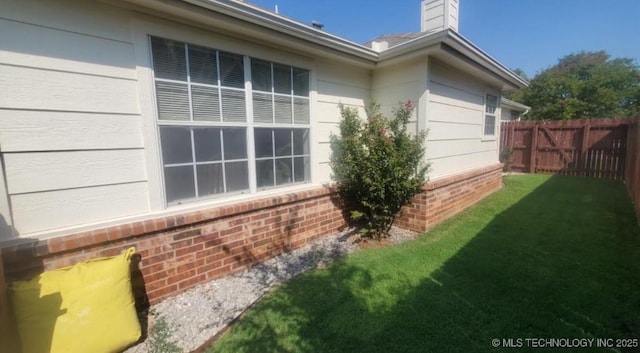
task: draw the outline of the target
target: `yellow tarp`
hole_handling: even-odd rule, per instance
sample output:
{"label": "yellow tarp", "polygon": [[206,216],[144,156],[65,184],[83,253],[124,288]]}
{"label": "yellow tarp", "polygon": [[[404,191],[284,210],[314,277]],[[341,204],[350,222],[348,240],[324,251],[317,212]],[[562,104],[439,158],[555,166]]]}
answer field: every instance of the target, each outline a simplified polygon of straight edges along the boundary
{"label": "yellow tarp", "polygon": [[13,309],[23,353],[101,353],[118,352],[139,339],[141,331],[135,308],[131,287],[130,260],[136,249],[131,248],[119,256],[92,260],[66,268],[45,272],[29,281],[11,283],[8,287],[9,301]]}
{"label": "yellow tarp", "polygon": [[3,259],[0,252],[0,353],[19,353],[20,351],[19,342],[17,337],[17,333],[13,324],[15,320],[12,315],[12,312],[8,304],[4,279]]}

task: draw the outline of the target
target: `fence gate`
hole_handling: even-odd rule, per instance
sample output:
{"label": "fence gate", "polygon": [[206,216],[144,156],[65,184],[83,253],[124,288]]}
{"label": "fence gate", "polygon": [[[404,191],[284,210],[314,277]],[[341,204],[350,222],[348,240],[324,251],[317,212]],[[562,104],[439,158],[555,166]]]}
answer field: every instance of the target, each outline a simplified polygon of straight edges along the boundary
{"label": "fence gate", "polygon": [[625,174],[625,164],[628,126],[633,122],[629,119],[592,119],[588,120],[503,122],[501,126],[501,152],[503,160],[511,171],[534,173],[546,173],[583,176],[612,179],[623,179]]}

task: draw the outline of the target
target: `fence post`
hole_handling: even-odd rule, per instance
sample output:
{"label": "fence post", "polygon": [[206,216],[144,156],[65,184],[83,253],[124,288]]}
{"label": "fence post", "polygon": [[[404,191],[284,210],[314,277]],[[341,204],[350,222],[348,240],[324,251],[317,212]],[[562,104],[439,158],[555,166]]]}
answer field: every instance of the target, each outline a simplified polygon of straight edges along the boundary
{"label": "fence post", "polygon": [[635,126],[636,133],[635,134],[635,153],[634,151],[635,159],[635,172],[634,170],[635,190],[636,191],[635,198],[636,212],[639,225],[640,223],[640,119],[637,119]]}
{"label": "fence post", "polygon": [[538,122],[536,122],[532,129],[531,145],[530,148],[531,149],[530,154],[530,160],[529,173],[536,173],[537,161],[536,162],[537,154],[538,132]]}
{"label": "fence post", "polygon": [[636,127],[637,121],[635,124],[632,120],[627,127],[627,136],[626,147],[627,151],[625,158],[625,171],[624,180],[631,195],[633,200],[633,193],[635,190],[634,183],[635,179],[634,174],[636,163],[635,159],[636,155],[635,147],[636,139],[639,138],[636,134]]}
{"label": "fence post", "polygon": [[631,173],[631,180],[626,181],[631,185],[632,184],[633,186],[631,190],[631,196],[634,201],[636,210],[637,220],[640,225],[640,118],[636,118],[634,123],[632,127],[634,131],[634,137],[633,146],[627,146],[627,149],[633,149],[633,167]]}
{"label": "fence post", "polygon": [[587,152],[589,143],[590,131],[590,122],[588,121],[585,125],[583,129],[582,139],[581,154],[580,153],[581,157],[580,165],[582,170],[581,173],[582,176],[587,176],[587,169],[586,171],[587,163]]}
{"label": "fence post", "polygon": [[509,124],[508,129],[508,134],[510,137],[508,141],[508,148],[512,151],[513,151],[515,136],[515,124]]}

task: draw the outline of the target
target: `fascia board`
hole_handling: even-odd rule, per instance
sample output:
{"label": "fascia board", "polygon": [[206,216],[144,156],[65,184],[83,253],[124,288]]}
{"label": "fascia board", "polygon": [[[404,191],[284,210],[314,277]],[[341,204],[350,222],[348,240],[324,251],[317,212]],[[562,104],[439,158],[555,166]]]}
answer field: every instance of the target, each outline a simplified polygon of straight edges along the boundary
{"label": "fascia board", "polygon": [[[170,9],[179,7],[179,3],[191,5],[189,9],[181,8],[180,16],[185,16],[190,10],[193,15],[204,15],[195,9],[206,9],[215,14],[220,14],[263,28],[270,29],[283,36],[293,37],[299,40],[298,45],[310,44],[322,48],[330,49],[332,53],[324,53],[318,50],[313,50],[316,55],[332,54],[352,57],[358,64],[371,67],[382,67],[406,60],[417,56],[431,53],[435,50],[442,50],[442,43],[449,45],[471,60],[491,71],[503,80],[516,88],[525,88],[529,84],[458,33],[448,29],[433,33],[429,33],[379,53],[369,48],[266,10],[241,2],[233,0],[182,0],[178,1],[162,0],[119,0],[129,4],[165,13],[169,17],[177,15]],[[118,0],[105,0],[109,2],[118,2]]]}
{"label": "fascia board", "polygon": [[506,107],[509,108],[514,108],[514,109],[523,111],[532,109],[532,108],[521,103],[508,99],[503,97],[501,101],[501,105]]}
{"label": "fascia board", "polygon": [[209,9],[251,23],[275,30],[279,32],[311,42],[332,48],[367,60],[376,61],[378,58],[377,52],[367,47],[320,30],[266,10],[261,9],[251,5],[232,0],[182,0],[182,1],[199,7]]}
{"label": "fascia board", "polygon": [[427,34],[408,41],[399,45],[395,46],[384,51],[379,54],[379,63],[380,63],[406,55],[413,52],[423,50],[423,49],[435,46],[445,38],[447,34],[447,31],[439,31],[439,32]]}
{"label": "fascia board", "polygon": [[459,34],[453,31],[447,30],[448,34],[445,43],[462,53],[462,54],[479,63],[513,85],[517,88],[523,88],[528,87],[528,82],[524,80],[471,42]]}
{"label": "fascia board", "polygon": [[241,2],[229,0],[101,0],[111,4],[125,7],[141,13],[208,29],[219,29],[222,33],[232,36],[246,36],[246,40],[261,43],[268,43],[279,47],[311,54],[320,57],[349,62],[361,67],[373,68],[378,59],[378,53],[367,47],[360,45],[279,15]]}
{"label": "fascia board", "polygon": [[445,50],[447,45],[462,55],[466,60],[471,62],[507,82],[516,88],[524,88],[529,84],[465,38],[453,31],[449,30],[443,30],[438,32],[429,34],[416,38],[384,51],[380,53],[380,58],[377,67],[381,67],[409,59],[415,56],[431,53],[437,50]]}

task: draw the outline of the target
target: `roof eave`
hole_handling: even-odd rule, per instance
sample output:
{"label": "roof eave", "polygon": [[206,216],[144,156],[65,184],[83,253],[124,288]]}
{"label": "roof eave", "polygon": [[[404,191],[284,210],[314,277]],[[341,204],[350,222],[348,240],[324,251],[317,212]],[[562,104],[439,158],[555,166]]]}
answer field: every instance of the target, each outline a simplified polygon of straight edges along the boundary
{"label": "roof eave", "polygon": [[[527,87],[528,83],[458,33],[448,29],[433,33],[428,33],[379,53],[372,49],[283,16],[249,4],[233,0],[104,0],[102,1],[126,3],[140,8],[153,10],[175,18],[179,12],[182,16],[188,16],[204,15],[197,9],[202,9],[234,19],[262,28],[268,29],[285,36],[297,40],[298,44],[289,45],[308,45],[310,51],[318,55],[343,57],[359,65],[372,68],[385,66],[400,61],[446,49],[445,44],[453,48],[474,63],[489,71],[513,88],[517,89]],[[171,11],[181,4],[187,5],[187,9],[183,7],[178,11]],[[317,48],[329,49],[325,53]]]}
{"label": "roof eave", "polygon": [[[224,18],[232,20],[245,25],[237,29],[244,31],[252,31],[248,28],[253,28],[253,33],[258,33],[259,41],[263,41],[269,30],[283,38],[290,38],[289,45],[295,50],[304,50],[305,45],[312,54],[332,58],[339,56],[360,66],[372,68],[378,60],[378,53],[369,48],[310,26],[249,4],[232,0],[101,0],[110,3],[128,7],[140,12],[159,15],[167,19],[188,23],[201,23],[206,26],[221,26],[221,23],[231,24]],[[227,31],[235,31],[230,27],[221,27]],[[326,52],[319,51],[318,48],[324,48]],[[209,17],[210,21],[202,20]],[[284,44],[280,40],[280,45]]]}
{"label": "roof eave", "polygon": [[233,0],[180,0],[203,8],[205,8],[252,23],[267,27],[295,37],[343,51],[349,54],[373,61],[377,59],[377,53],[369,48],[324,31],[261,8],[246,3]]}
{"label": "roof eave", "polygon": [[428,34],[410,40],[381,52],[379,55],[379,62],[382,62],[397,58],[435,45],[443,41],[447,34],[447,31],[441,31]]}
{"label": "roof eave", "polygon": [[509,69],[464,37],[455,31],[447,30],[447,36],[446,43],[459,50],[466,55],[500,76],[514,86],[515,88],[520,89],[528,87],[528,82]]}
{"label": "roof eave", "polygon": [[529,84],[512,71],[503,65],[462,36],[454,31],[447,29],[441,31],[424,35],[388,49],[380,53],[379,68],[389,62],[395,62],[400,59],[416,53],[435,49],[446,51],[448,47],[453,48],[455,52],[469,59],[475,64],[479,65],[516,89],[526,88]]}
{"label": "roof eave", "polygon": [[501,105],[517,110],[526,111],[531,109],[532,108],[528,106],[518,102],[508,99],[503,97],[501,101]]}

